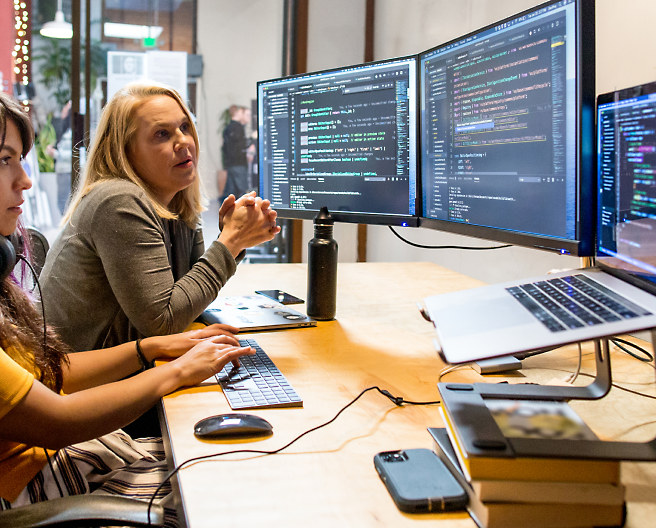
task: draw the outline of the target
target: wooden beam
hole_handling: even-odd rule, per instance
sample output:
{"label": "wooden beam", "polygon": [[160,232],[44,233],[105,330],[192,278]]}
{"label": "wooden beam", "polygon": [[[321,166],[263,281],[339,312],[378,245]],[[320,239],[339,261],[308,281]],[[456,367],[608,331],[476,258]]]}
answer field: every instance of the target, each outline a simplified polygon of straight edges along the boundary
{"label": "wooden beam", "polygon": [[[283,76],[287,76],[307,72],[308,16],[309,6],[309,0],[285,0],[283,23]],[[289,262],[298,263],[302,262],[303,237],[302,232],[303,225],[301,220],[288,220],[288,239],[286,245],[288,249]]]}
{"label": "wooden beam", "polygon": [[[372,62],[374,59],[374,26],[375,0],[366,0],[365,13],[365,31],[364,62]],[[366,262],[367,258],[367,226],[364,224],[359,224],[357,238],[357,262]]]}
{"label": "wooden beam", "polygon": [[366,0],[365,15],[365,39],[364,58],[364,62],[372,62],[374,59],[374,26],[375,4],[375,0]]}
{"label": "wooden beam", "polygon": [[307,55],[308,33],[308,22],[309,0],[297,0],[296,19],[296,61],[294,74],[307,73]]}

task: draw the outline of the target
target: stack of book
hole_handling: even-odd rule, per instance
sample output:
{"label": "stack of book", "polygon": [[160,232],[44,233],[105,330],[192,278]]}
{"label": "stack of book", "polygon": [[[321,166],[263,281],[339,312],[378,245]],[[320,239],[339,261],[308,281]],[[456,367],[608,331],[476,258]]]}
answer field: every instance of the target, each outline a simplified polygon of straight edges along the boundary
{"label": "stack of book", "polygon": [[[622,526],[625,517],[624,488],[619,482],[620,462],[616,460],[521,456],[494,456],[493,448],[486,456],[469,454],[453,419],[446,407],[441,407],[446,429],[428,429],[434,440],[435,451],[459,481],[469,496],[469,512],[476,523],[483,528],[553,528]],[[511,400],[486,400],[486,405],[503,434],[512,443],[513,438],[539,438],[565,442],[580,440],[599,440],[566,402],[535,402]]]}

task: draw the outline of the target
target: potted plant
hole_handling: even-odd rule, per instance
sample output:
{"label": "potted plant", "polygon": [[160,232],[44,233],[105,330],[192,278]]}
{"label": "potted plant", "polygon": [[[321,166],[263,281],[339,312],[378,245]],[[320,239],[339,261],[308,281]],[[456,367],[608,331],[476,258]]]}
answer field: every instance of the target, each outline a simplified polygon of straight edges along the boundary
{"label": "potted plant", "polygon": [[56,140],[56,134],[54,126],[52,124],[52,114],[49,114],[46,122],[41,128],[35,141],[35,147],[40,173],[50,173],[54,172],[54,159],[48,154],[47,149],[48,145],[53,145]]}

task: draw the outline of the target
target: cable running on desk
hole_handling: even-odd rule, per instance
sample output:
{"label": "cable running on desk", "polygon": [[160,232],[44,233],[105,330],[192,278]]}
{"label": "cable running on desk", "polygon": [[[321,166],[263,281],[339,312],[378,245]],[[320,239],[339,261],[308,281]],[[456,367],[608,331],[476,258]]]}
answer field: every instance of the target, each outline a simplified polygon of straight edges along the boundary
{"label": "cable running on desk", "polygon": [[153,503],[155,498],[165,484],[185,466],[193,462],[199,461],[230,454],[254,454],[273,455],[281,452],[308,434],[331,424],[347,409],[355,403],[366,393],[370,391],[375,390],[382,394],[399,407],[405,404],[412,405],[429,405],[442,403],[440,400],[422,402],[408,401],[401,397],[395,397],[388,391],[377,386],[373,386],[363,390],[351,401],[339,410],[331,420],[305,431],[280,448],[271,451],[247,449],[242,449],[216,453],[195,457],[184,461],[167,474],[165,478],[152,495],[148,503],[147,517],[149,526],[151,525],[150,514]]}

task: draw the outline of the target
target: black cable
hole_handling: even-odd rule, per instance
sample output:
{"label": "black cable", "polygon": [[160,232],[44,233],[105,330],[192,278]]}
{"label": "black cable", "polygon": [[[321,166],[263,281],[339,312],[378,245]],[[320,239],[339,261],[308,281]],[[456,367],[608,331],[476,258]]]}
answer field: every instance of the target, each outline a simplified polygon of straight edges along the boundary
{"label": "black cable", "polygon": [[397,406],[402,406],[403,404],[414,405],[429,405],[442,403],[441,401],[415,402],[411,401],[407,401],[400,397],[393,396],[389,391],[381,389],[377,386],[372,386],[364,390],[350,402],[337,412],[333,418],[322,424],[305,431],[283,446],[277,449],[270,451],[247,449],[243,449],[217,453],[195,457],[182,462],[178,466],[168,473],[152,495],[148,503],[147,516],[149,526],[151,523],[151,511],[155,498],[165,484],[185,466],[193,462],[230,454],[237,454],[246,453],[253,454],[274,455],[286,449],[306,435],[332,423],[347,409],[360,399],[364,394],[372,390],[376,390],[380,393],[385,396]]}
{"label": "black cable", "polygon": [[[367,389],[361,393],[361,396],[365,392],[369,390],[375,389],[392,401],[395,405],[400,406],[404,404],[413,405],[425,405],[440,404],[441,400],[422,402],[415,402],[406,400],[401,397],[397,397],[393,396],[390,392],[384,389],[382,390],[377,387],[378,386],[374,386]],[[355,402],[357,399],[357,397],[355,401],[354,399],[349,405]]]}
{"label": "black cable", "polygon": [[[34,282],[35,282],[39,292],[40,302],[42,310],[43,328],[43,348],[45,354],[47,350],[47,326],[45,314],[45,308],[41,289],[37,274],[34,268],[27,258],[23,255],[18,255],[18,259],[23,261],[29,268],[33,276]],[[43,448],[45,454],[52,474],[58,489],[61,497],[64,498],[63,490],[55,473],[53,465],[47,449]]]}
{"label": "black cable", "polygon": [[[656,396],[651,395],[632,390],[625,387],[620,386],[613,382],[612,381],[611,386],[616,388],[630,393],[636,395],[651,399],[656,399]],[[542,370],[550,370],[564,372],[569,372],[569,371],[561,369],[546,367],[528,367],[530,368]],[[596,375],[585,373],[581,373],[578,375],[592,378],[596,378]],[[530,384],[537,384],[535,383],[527,383]]]}
{"label": "black cable", "polygon": [[449,245],[437,246],[430,246],[418,244],[410,241],[404,238],[398,233],[394,230],[392,226],[388,226],[389,228],[395,236],[407,244],[411,246],[423,249],[450,249],[473,250],[490,250],[506,248],[513,246],[510,244],[498,246],[486,247],[464,246],[453,246]]}
{"label": "black cable", "polygon": [[[18,255],[18,259],[24,261],[30,270],[39,292],[40,303],[42,308],[43,330],[43,348],[45,354],[47,350],[47,326],[45,314],[45,308],[41,289],[37,274],[34,268],[27,258],[22,255]],[[48,452],[44,447],[43,449],[45,454],[52,474],[58,489],[61,497],[64,497],[63,491],[58,479],[56,476],[52,462]]]}
{"label": "black cable", "polygon": [[[656,399],[656,396],[651,395],[632,390],[625,387],[620,386],[613,382],[611,386],[629,393],[647,398],[652,399]],[[581,373],[580,375],[593,378],[597,376],[585,373]],[[559,370],[557,369],[549,369],[552,370]]]}
{"label": "black cable", "polygon": [[44,354],[47,350],[47,326],[45,312],[45,305],[40,285],[37,274],[34,268],[27,258],[20,254],[17,259],[22,260],[27,264],[32,274],[38,289],[42,313],[43,325],[43,346]]}
{"label": "black cable", "polygon": [[[654,359],[653,355],[645,349],[638,345],[634,343],[618,338],[612,338],[610,341],[623,351],[629,355],[642,362],[651,363]],[[630,346],[636,349],[646,357],[642,357],[629,350],[620,344],[621,343]]]}
{"label": "black cable", "polygon": [[656,420],[652,420],[652,421],[645,422],[631,427],[623,432],[613,436],[611,439],[614,440],[623,436],[624,436],[630,432],[642,427],[649,425],[655,424]]}
{"label": "black cable", "polygon": [[[648,351],[642,347],[636,344],[620,338],[615,337],[610,339],[611,342],[627,354],[642,362],[649,363],[654,362],[654,356]],[[514,357],[521,360],[556,349],[561,347],[548,347],[548,348],[526,353],[514,354]],[[621,343],[633,347],[642,353],[646,357],[642,357],[629,350],[620,344]]]}
{"label": "black cable", "polygon": [[616,388],[632,394],[647,398],[654,399],[656,399],[656,396],[650,395],[636,391],[621,386],[614,383],[610,384]]}

